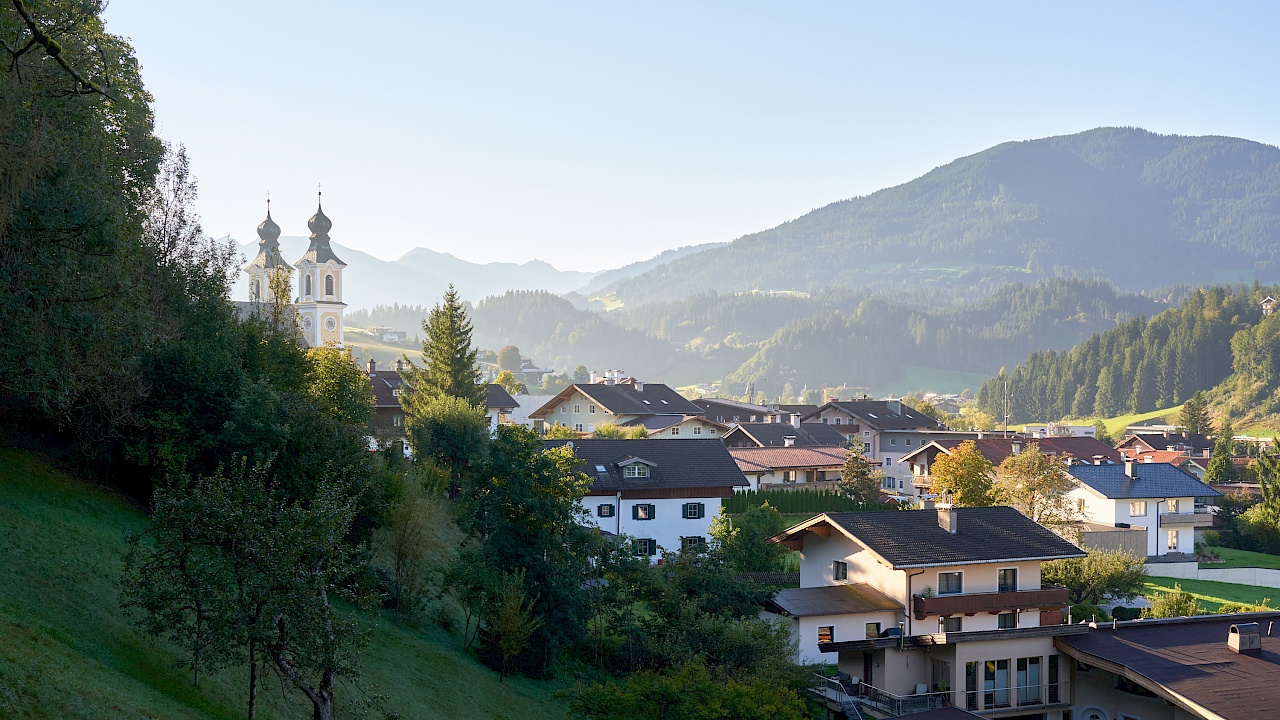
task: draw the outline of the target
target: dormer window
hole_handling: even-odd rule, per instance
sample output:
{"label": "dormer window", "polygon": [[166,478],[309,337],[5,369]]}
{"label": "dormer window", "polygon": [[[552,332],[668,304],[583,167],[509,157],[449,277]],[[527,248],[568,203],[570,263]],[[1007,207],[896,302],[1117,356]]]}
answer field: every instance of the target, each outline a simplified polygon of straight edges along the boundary
{"label": "dormer window", "polygon": [[649,467],[642,463],[634,463],[624,467],[624,477],[629,478],[645,478],[649,477]]}

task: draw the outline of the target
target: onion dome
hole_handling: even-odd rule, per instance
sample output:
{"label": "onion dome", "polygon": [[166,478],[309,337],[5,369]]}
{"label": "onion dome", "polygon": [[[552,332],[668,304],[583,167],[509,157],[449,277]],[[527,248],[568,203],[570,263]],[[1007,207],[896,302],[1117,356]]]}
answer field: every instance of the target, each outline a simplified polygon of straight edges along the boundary
{"label": "onion dome", "polygon": [[323,264],[331,262],[341,267],[346,267],[344,263],[335,255],[330,245],[330,239],[328,233],[332,226],[332,222],[323,212],[318,200],[317,212],[308,220],[307,225],[311,232],[310,239],[310,245],[304,256],[297,261],[298,264],[307,263]]}
{"label": "onion dome", "polygon": [[323,212],[322,208],[318,201],[318,207],[316,213],[308,220],[307,225],[312,234],[312,237],[327,236],[332,227],[332,222]]}
{"label": "onion dome", "polygon": [[268,209],[267,218],[257,227],[257,233],[260,239],[260,242],[268,244],[277,242],[282,230],[273,220]]}

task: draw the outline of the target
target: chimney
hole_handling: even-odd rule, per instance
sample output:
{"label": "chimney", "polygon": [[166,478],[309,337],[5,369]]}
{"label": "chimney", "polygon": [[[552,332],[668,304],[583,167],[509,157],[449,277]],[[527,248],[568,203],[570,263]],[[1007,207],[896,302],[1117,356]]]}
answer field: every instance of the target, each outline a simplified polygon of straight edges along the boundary
{"label": "chimney", "polygon": [[937,508],[938,523],[940,527],[952,534],[957,534],[958,528],[958,514],[956,508],[950,506],[945,508]]}
{"label": "chimney", "polygon": [[798,428],[801,426],[801,415],[798,413],[792,413],[790,416],[790,423],[793,427]]}
{"label": "chimney", "polygon": [[376,367],[376,361],[371,357],[367,363],[367,374],[371,376],[375,375]]}
{"label": "chimney", "polygon": [[1099,466],[1103,464],[1104,455],[1094,455],[1093,458],[1093,463],[1095,466]]}
{"label": "chimney", "polygon": [[1021,442],[1015,442],[1011,444],[1011,454],[1016,455],[1020,453],[1021,447]]}
{"label": "chimney", "polygon": [[935,498],[931,496],[926,496],[922,498],[922,509],[927,510],[931,510],[935,509]]}
{"label": "chimney", "polygon": [[636,392],[642,393],[644,389],[644,383],[640,381],[637,381],[633,383]]}
{"label": "chimney", "polygon": [[1125,470],[1125,475],[1131,478],[1136,479],[1135,462],[1130,459],[1126,459],[1124,465]]}
{"label": "chimney", "polygon": [[1232,624],[1229,629],[1228,648],[1234,652],[1244,654],[1258,654],[1262,653],[1261,632],[1259,622]]}
{"label": "chimney", "polygon": [[784,447],[794,447],[796,438],[794,435],[784,436]]}
{"label": "chimney", "polygon": [[1143,462],[1148,464],[1153,463],[1153,456],[1151,455],[1147,455],[1143,457]]}
{"label": "chimney", "polygon": [[591,384],[595,384],[597,379],[596,371],[592,370],[589,375],[589,381]]}
{"label": "chimney", "polygon": [[398,358],[395,362],[395,369],[398,373],[403,370],[403,360]]}

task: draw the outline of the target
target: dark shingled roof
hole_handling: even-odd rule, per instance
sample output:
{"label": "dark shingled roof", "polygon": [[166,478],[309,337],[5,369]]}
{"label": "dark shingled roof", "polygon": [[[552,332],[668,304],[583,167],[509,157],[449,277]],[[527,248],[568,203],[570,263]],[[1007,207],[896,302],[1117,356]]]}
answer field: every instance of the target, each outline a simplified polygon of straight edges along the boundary
{"label": "dark shingled roof", "polygon": [[[591,490],[595,492],[623,490],[695,488],[719,488],[745,486],[749,483],[720,439],[665,439],[631,440],[582,439],[578,440],[549,440],[544,443],[547,448],[559,447],[571,443],[575,454],[582,463],[576,468],[592,479]],[[629,459],[639,459],[651,464],[650,476],[646,478],[624,478],[619,463]]]}
{"label": "dark shingled roof", "polygon": [[1136,428],[1130,428],[1131,434],[1118,443],[1118,447],[1124,448],[1133,447],[1147,447],[1154,450],[1165,450],[1170,447],[1181,448],[1189,448],[1194,455],[1202,454],[1205,450],[1212,450],[1215,443],[1203,434],[1193,433],[1186,434],[1160,431],[1146,432]]}
{"label": "dark shingled roof", "polygon": [[727,427],[722,424],[698,415],[647,415],[621,423],[619,427],[631,427],[642,426],[651,431],[663,430],[691,419],[695,419],[720,428]]}
{"label": "dark shingled roof", "polygon": [[895,569],[1018,560],[1053,559],[1085,556],[1082,550],[1010,507],[957,508],[957,532],[953,534],[938,525],[938,516],[943,510],[826,513],[825,517],[842,528],[873,552],[892,564]]}
{"label": "dark shingled roof", "polygon": [[488,384],[487,395],[486,408],[492,409],[511,410],[519,407],[519,403],[500,385],[495,383]]}
{"label": "dark shingled roof", "polygon": [[1077,465],[1067,468],[1072,476],[1109,499],[1134,498],[1199,497],[1219,496],[1219,492],[1179,467],[1165,463],[1132,463],[1135,478],[1128,477],[1125,464],[1105,465]]}
{"label": "dark shingled roof", "polygon": [[844,445],[848,440],[833,426],[819,422],[804,423],[798,428],[788,423],[741,423],[725,435],[726,443],[733,444],[732,438],[741,437],[748,439],[758,447],[785,447],[785,438],[789,436],[795,437],[795,447],[816,446],[826,446],[831,447]]}
{"label": "dark shingled roof", "polygon": [[829,406],[837,407],[858,418],[873,429],[881,430],[922,429],[943,429],[943,425],[906,404],[896,401],[874,400],[856,400],[852,401],[831,401],[809,416],[817,415],[819,411]]}
{"label": "dark shingled roof", "polygon": [[[1022,451],[1035,444],[1046,455],[1068,456],[1082,463],[1092,463],[1099,456],[1112,462],[1119,462],[1123,460],[1121,453],[1109,445],[1093,437],[1059,437],[1031,438],[1025,437],[969,439],[957,437],[949,437],[932,440],[936,445],[949,453],[965,442],[973,442],[979,453],[988,461],[997,466],[1013,453],[1013,447],[1016,443]],[[920,449],[906,455],[901,460],[905,462],[929,447],[925,445]]]}
{"label": "dark shingled roof", "polygon": [[[1082,635],[1056,638],[1055,643],[1065,654],[1089,664],[1124,676],[1199,717],[1206,711],[1229,720],[1258,720],[1275,716],[1280,684],[1280,637],[1266,636],[1269,623],[1280,619],[1280,613],[1248,613],[1235,616],[1221,615],[1121,623],[1115,631],[1109,624],[1099,626]],[[1231,624],[1257,622],[1262,632],[1260,652],[1256,654],[1236,653],[1228,648],[1228,635]]]}
{"label": "dark shingled roof", "polygon": [[641,415],[648,414],[671,415],[703,415],[703,410],[666,385],[659,383],[643,383],[641,389],[631,382],[611,385],[596,383],[571,385],[542,407],[532,413],[530,417],[544,417],[575,391],[580,392],[611,414],[620,415]]}
{"label": "dark shingled roof", "polygon": [[903,606],[869,585],[861,583],[803,588],[789,588],[778,591],[772,602],[787,613],[795,617],[850,614],[882,611],[903,610]]}

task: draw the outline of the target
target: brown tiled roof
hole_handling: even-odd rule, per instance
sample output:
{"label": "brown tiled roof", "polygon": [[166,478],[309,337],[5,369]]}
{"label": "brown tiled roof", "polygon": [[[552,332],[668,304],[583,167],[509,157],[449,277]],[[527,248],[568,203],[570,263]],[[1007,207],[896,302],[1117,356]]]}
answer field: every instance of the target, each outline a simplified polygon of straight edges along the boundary
{"label": "brown tiled roof", "polygon": [[842,466],[847,456],[848,451],[840,448],[804,447],[774,448],[729,448],[729,452],[744,473],[761,473],[774,469]]}
{"label": "brown tiled roof", "polygon": [[[1055,645],[1066,654],[1080,661],[1123,676],[1198,717],[1214,716],[1234,720],[1258,720],[1275,717],[1280,689],[1280,637],[1267,636],[1269,624],[1280,620],[1280,613],[1246,613],[1248,614],[1121,622],[1114,631],[1110,625],[1101,625],[1080,636],[1055,638]],[[1232,623],[1258,622],[1262,628],[1261,652],[1255,654],[1237,653],[1227,647],[1228,634]]]}

